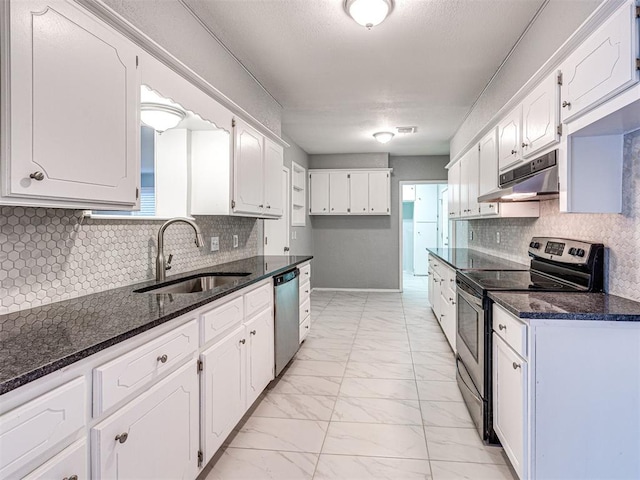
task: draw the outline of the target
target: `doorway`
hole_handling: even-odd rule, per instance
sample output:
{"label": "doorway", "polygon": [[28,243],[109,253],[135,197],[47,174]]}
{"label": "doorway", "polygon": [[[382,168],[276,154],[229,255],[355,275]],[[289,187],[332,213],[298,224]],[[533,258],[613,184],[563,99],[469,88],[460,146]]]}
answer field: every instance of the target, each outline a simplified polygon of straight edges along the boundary
{"label": "doorway", "polygon": [[401,214],[399,231],[400,239],[400,291],[405,284],[426,291],[427,287],[427,248],[447,248],[449,243],[448,236],[448,223],[447,184],[437,182],[401,181],[400,186],[400,210]]}
{"label": "doorway", "polygon": [[290,249],[290,235],[289,231],[290,207],[290,171],[287,167],[283,167],[282,172],[282,194],[283,214],[281,218],[277,219],[264,219],[264,255],[289,255]]}

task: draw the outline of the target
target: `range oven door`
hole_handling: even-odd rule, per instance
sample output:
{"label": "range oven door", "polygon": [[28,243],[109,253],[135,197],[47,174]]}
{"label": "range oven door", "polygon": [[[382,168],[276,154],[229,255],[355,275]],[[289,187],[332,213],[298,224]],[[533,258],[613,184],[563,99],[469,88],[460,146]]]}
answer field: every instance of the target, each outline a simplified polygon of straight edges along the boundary
{"label": "range oven door", "polygon": [[487,428],[485,424],[488,405],[485,393],[485,317],[482,305],[482,298],[469,287],[458,280],[457,285],[457,351],[456,362],[457,372],[456,376],[458,384],[467,407],[482,439],[485,439],[485,433]]}

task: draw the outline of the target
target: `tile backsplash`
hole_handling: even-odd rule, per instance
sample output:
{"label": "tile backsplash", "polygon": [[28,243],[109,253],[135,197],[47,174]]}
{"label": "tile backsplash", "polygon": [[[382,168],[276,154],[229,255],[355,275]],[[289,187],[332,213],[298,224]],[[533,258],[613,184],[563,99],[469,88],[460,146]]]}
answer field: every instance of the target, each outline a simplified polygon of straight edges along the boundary
{"label": "tile backsplash", "polygon": [[[0,314],[6,313],[152,279],[155,275],[156,237],[162,222],[145,220],[112,220],[85,218],[82,211],[19,207],[0,207]],[[195,218],[205,238],[205,247],[197,248],[194,244],[194,232],[190,226],[178,223],[167,228],[165,235],[165,257],[173,253],[172,268],[168,275],[258,255],[258,220],[250,218],[211,216]],[[210,253],[210,238],[217,235],[220,240],[220,251]],[[232,237],[235,233],[239,238],[238,248],[233,248]]]}
{"label": "tile backsplash", "polygon": [[[640,130],[625,136],[623,174],[623,210],[621,214],[560,214],[558,199],[541,202],[540,219],[489,219],[460,222],[457,234],[457,247],[468,247],[524,263],[529,263],[527,252],[528,244],[532,236],[555,236],[602,243],[606,246],[605,263],[605,292],[640,301]],[[496,244],[496,232],[500,232],[501,244]],[[469,231],[473,231],[474,240],[469,240]]]}

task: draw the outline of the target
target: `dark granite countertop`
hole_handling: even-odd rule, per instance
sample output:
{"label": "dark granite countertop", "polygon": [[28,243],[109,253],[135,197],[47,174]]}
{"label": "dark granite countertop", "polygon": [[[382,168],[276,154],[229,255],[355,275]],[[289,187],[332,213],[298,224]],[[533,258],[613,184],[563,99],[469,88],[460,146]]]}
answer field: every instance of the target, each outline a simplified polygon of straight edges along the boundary
{"label": "dark granite countertop", "polygon": [[447,248],[443,249],[427,248],[427,251],[440,259],[456,270],[529,270],[529,265],[522,264],[497,257],[471,249],[451,248]]}
{"label": "dark granite countertop", "polygon": [[592,320],[601,321],[621,321],[640,322],[640,302],[602,293],[552,293],[535,292],[527,293],[489,292],[489,297],[519,318],[528,319]]}
{"label": "dark granite countertop", "polygon": [[293,266],[309,260],[312,256],[257,256],[250,258],[205,268],[168,277],[168,281],[209,272],[247,272],[251,274],[238,281],[206,292],[187,294],[169,294],[135,293],[134,290],[154,285],[156,281],[149,281],[0,316],[0,395],[80,360],[240,289],[264,279],[278,274]]}

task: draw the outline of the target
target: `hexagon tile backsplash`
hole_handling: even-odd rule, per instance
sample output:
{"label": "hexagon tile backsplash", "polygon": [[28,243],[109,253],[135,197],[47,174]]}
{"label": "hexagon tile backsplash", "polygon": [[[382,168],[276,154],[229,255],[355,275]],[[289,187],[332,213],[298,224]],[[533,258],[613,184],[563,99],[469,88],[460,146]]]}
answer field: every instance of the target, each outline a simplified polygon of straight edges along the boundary
{"label": "hexagon tile backsplash", "polygon": [[[85,218],[82,211],[55,209],[12,207],[0,207],[0,314],[14,311],[140,282],[155,277],[156,234],[163,222],[139,220],[110,220]],[[190,226],[183,224],[170,225],[165,234],[165,256],[173,254],[171,274],[223,263],[258,254],[258,221],[250,218],[204,216],[195,218],[205,238],[205,246],[199,249],[194,244],[194,233]],[[220,251],[210,252],[210,239],[213,235],[220,238]],[[239,246],[235,249],[231,246],[234,233],[239,236]]]}
{"label": "hexagon tile backsplash", "polygon": [[[621,214],[564,214],[559,212],[558,199],[541,202],[540,219],[493,219],[459,222],[457,247],[467,247],[498,255],[511,260],[529,263],[527,252],[528,244],[532,236],[555,236],[602,243],[605,245],[605,292],[640,301],[640,130],[625,136],[623,174],[623,210]],[[501,243],[496,245],[496,231],[501,233]],[[469,229],[474,232],[474,241],[469,240]]]}

